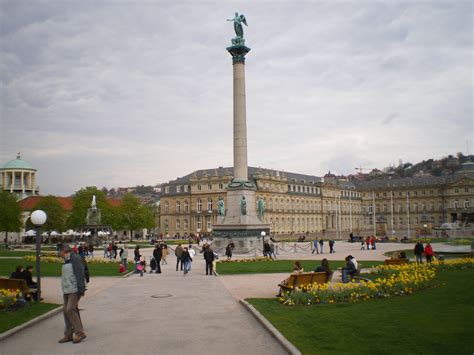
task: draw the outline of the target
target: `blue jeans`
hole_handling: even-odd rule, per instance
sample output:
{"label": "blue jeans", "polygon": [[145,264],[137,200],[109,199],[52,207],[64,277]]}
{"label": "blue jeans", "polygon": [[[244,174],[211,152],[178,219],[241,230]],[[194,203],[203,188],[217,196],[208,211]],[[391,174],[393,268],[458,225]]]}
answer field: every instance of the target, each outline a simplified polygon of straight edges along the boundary
{"label": "blue jeans", "polygon": [[185,261],[184,264],[184,274],[187,274],[190,270],[191,272],[191,261]]}
{"label": "blue jeans", "polygon": [[353,272],[351,272],[351,270],[344,268],[342,270],[342,281],[343,283],[347,283],[349,282],[349,278],[352,278],[353,274]]}

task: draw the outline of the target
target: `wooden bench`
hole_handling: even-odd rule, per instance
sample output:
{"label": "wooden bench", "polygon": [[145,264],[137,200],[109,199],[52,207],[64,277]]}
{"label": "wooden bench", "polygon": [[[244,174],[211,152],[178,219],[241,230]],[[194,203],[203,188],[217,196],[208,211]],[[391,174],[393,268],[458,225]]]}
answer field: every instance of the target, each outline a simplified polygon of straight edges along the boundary
{"label": "wooden bench", "polygon": [[296,287],[300,287],[307,286],[314,284],[323,284],[331,281],[333,272],[329,274],[325,272],[302,272],[304,273],[292,274],[291,273],[290,277],[283,282],[278,285],[280,288],[280,295],[283,291],[288,292],[292,292]]}
{"label": "wooden bench", "polygon": [[385,265],[401,265],[406,264],[410,261],[407,259],[386,259],[385,261]]}
{"label": "wooden bench", "polygon": [[0,289],[11,289],[15,290],[16,289],[20,290],[25,297],[30,298],[32,295],[37,290],[29,288],[25,280],[21,279],[16,279],[0,278]]}

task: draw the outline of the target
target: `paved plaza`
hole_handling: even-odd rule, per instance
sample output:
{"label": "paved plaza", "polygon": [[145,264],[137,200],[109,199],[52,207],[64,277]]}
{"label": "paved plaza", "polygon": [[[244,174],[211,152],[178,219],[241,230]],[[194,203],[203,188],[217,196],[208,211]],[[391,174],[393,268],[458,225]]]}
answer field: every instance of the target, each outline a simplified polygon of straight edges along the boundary
{"label": "paved plaza", "polygon": [[[80,303],[82,317],[88,337],[80,344],[59,344],[58,339],[62,337],[63,318],[60,314],[20,332],[1,342],[0,354],[53,354],[74,353],[97,354],[139,354],[151,352],[162,354],[264,354],[282,354],[286,353],[279,343],[238,303],[238,299],[253,297],[274,297],[277,291],[277,284],[290,273],[269,274],[233,275],[214,277],[205,276],[203,257],[199,253],[194,259],[191,275],[183,276],[183,272],[175,272],[175,255],[168,256],[169,264],[162,266],[163,273],[159,275],[146,273],[143,277],[134,274],[126,278],[92,277],[86,296]],[[336,253],[312,254],[303,243],[298,244],[297,253],[289,251],[294,243],[284,244],[279,259],[319,260],[323,258],[341,260],[350,253],[360,260],[385,260],[384,252],[413,248],[413,244],[379,243],[376,251],[360,250],[360,243],[336,242]],[[45,301],[61,303],[60,278],[47,277],[43,282]],[[435,251],[462,251],[470,246],[458,248],[446,245],[434,244]],[[142,248],[143,255],[151,256],[152,248]],[[335,273],[334,280],[339,280],[339,275]]]}

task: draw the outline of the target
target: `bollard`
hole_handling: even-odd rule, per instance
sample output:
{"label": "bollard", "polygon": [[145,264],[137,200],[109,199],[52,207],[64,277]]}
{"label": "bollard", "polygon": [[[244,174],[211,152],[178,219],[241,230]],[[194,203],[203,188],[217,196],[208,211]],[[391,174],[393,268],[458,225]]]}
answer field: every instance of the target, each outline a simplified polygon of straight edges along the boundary
{"label": "bollard", "polygon": [[297,246],[295,242],[294,245],[294,253],[297,253]]}
{"label": "bollard", "polygon": [[255,251],[254,256],[257,257],[257,247],[255,247]]}
{"label": "bollard", "polygon": [[275,254],[278,255],[279,255],[278,243],[277,245],[276,243],[275,248]]}

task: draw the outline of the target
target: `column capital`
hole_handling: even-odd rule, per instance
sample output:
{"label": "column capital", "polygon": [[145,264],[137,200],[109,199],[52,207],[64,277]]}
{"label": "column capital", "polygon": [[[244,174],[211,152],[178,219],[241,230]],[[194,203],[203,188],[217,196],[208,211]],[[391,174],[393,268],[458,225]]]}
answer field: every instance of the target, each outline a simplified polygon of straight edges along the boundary
{"label": "column capital", "polygon": [[234,45],[226,48],[228,51],[232,56],[233,64],[235,64],[240,63],[245,64],[245,56],[251,49],[249,48],[244,45],[240,44],[241,45]]}

